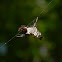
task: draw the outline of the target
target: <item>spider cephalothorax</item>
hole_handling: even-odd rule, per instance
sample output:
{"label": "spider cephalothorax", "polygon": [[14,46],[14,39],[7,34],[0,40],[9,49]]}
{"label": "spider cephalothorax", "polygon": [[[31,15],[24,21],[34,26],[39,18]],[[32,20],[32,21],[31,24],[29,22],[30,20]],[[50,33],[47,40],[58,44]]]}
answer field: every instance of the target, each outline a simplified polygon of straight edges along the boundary
{"label": "spider cephalothorax", "polygon": [[26,27],[28,26],[22,25],[21,26],[18,30],[20,32],[21,31],[25,34],[17,34],[20,35],[16,37],[25,37],[27,35],[33,35],[35,37],[39,38],[41,41],[42,35],[41,37],[41,32],[38,31],[36,25],[38,18],[37,16],[36,23],[35,21],[34,25],[30,26]]}
{"label": "spider cephalothorax", "polygon": [[27,32],[27,30],[25,27],[27,27],[25,25],[21,25],[21,26],[18,30],[19,33],[21,31],[25,33]]}

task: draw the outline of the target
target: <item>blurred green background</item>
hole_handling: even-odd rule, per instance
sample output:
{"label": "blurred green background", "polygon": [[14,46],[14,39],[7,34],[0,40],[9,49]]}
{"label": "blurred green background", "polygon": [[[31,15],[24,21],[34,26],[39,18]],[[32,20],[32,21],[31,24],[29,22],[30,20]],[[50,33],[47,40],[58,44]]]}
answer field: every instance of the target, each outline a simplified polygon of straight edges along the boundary
{"label": "blurred green background", "polygon": [[62,32],[61,34],[62,30],[62,17],[61,19],[62,15],[62,2],[59,0],[55,0],[48,6],[47,7],[48,3],[52,0],[0,0],[0,46],[2,45],[15,35],[17,32],[18,34],[18,28],[22,25],[28,25],[28,23],[29,23],[38,16],[43,9],[45,9],[45,10],[39,17],[39,19],[37,25],[38,30],[42,33],[42,36],[45,37],[41,40],[40,40],[36,38],[34,38],[31,36],[26,37],[22,38],[16,38],[16,37],[4,46],[0,48],[0,62],[62,62],[62,36],[61,38]]}

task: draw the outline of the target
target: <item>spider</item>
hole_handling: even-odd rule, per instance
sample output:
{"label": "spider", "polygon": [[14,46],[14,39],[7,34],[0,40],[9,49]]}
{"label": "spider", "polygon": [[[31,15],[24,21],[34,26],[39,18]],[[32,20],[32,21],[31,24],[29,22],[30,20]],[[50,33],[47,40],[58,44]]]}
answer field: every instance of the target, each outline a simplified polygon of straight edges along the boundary
{"label": "spider", "polygon": [[22,31],[24,34],[19,34],[15,37],[27,37],[25,36],[30,35],[34,36],[35,39],[35,37],[40,39],[40,40],[44,37],[41,36],[41,32],[38,31],[36,23],[37,23],[38,18],[37,16],[36,21],[33,25],[26,27],[28,26],[23,25],[22,24],[20,28],[19,26],[18,32]]}

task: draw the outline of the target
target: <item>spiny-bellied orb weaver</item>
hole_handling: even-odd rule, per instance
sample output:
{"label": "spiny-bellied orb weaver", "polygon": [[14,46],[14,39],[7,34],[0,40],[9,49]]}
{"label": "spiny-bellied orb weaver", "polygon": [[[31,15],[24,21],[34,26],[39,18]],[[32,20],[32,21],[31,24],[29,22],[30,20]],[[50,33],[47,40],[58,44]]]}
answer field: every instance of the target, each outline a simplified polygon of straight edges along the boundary
{"label": "spiny-bellied orb weaver", "polygon": [[39,38],[40,40],[44,37],[41,36],[41,32],[39,32],[36,26],[38,25],[36,25],[38,18],[37,16],[36,21],[32,26],[28,26],[22,25],[21,26],[18,30],[19,33],[21,31],[25,34],[19,34],[15,37],[26,37],[28,35],[33,35],[35,37]]}

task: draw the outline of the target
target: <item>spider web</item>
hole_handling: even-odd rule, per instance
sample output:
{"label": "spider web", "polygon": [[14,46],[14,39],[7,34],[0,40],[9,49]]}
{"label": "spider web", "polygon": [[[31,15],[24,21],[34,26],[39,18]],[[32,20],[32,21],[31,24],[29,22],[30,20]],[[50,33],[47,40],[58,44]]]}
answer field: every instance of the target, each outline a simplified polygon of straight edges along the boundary
{"label": "spider web", "polygon": [[[40,18],[40,15],[46,10],[44,9],[43,9],[38,16],[34,19],[32,19],[34,20],[27,25],[28,27],[31,23],[35,22],[35,21],[37,17]],[[48,3],[47,7],[54,1],[52,0]]]}
{"label": "spider web", "polygon": [[[21,31],[19,32],[6,42],[1,46],[0,47],[1,48],[4,46],[13,39],[18,35]],[[39,18],[41,14],[46,10],[44,8],[37,17],[31,22],[27,25],[28,27],[31,23],[35,22],[36,18],[38,17]],[[47,7],[54,1],[52,0],[48,3]]]}

